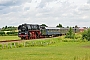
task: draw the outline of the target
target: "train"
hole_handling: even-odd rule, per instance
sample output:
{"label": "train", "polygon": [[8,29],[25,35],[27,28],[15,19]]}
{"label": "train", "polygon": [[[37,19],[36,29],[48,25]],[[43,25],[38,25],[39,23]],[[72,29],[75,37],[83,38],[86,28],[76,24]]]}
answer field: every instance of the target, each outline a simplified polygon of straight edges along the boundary
{"label": "train", "polygon": [[[38,24],[22,24],[18,26],[18,37],[20,37],[22,39],[27,39],[25,40],[30,39],[36,39],[40,38],[53,37],[51,36],[55,37],[53,36],[57,37],[56,36],[66,35],[70,28],[64,28],[54,27],[50,27],[42,26]],[[75,33],[80,32],[80,29],[78,28],[72,28],[73,32]]]}

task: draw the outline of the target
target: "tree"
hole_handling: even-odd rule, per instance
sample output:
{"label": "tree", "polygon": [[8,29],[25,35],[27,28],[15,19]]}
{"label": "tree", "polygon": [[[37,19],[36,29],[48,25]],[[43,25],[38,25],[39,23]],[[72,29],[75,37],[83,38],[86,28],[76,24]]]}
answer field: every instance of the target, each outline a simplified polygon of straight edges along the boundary
{"label": "tree", "polygon": [[66,27],[69,28],[69,26]]}
{"label": "tree", "polygon": [[87,31],[85,30],[82,34],[82,39],[87,39]]}
{"label": "tree", "polygon": [[5,30],[6,29],[9,27],[5,26]]}
{"label": "tree", "polygon": [[6,26],[2,28],[1,31],[13,31],[17,30],[17,27],[11,26],[7,27],[9,26]]}
{"label": "tree", "polygon": [[73,38],[74,40],[75,34],[73,32],[72,28],[70,27],[69,31],[68,32],[65,37],[66,38]]}
{"label": "tree", "polygon": [[5,32],[1,31],[0,32],[0,36],[6,35],[5,34]]}
{"label": "tree", "polygon": [[82,39],[86,39],[86,40],[90,41],[90,29],[86,30],[82,33]]}
{"label": "tree", "polygon": [[60,24],[55,27],[62,27],[62,25]]}
{"label": "tree", "polygon": [[78,28],[77,24],[76,26],[75,24],[75,28]]}
{"label": "tree", "polygon": [[42,26],[49,27],[45,24],[40,25]]}

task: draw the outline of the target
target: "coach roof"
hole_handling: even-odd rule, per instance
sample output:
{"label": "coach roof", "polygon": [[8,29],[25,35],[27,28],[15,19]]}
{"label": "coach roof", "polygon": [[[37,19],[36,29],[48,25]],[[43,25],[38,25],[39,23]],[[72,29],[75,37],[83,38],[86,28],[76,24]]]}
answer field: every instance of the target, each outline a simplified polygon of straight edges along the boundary
{"label": "coach roof", "polygon": [[55,27],[45,27],[45,29],[59,29],[61,28]]}

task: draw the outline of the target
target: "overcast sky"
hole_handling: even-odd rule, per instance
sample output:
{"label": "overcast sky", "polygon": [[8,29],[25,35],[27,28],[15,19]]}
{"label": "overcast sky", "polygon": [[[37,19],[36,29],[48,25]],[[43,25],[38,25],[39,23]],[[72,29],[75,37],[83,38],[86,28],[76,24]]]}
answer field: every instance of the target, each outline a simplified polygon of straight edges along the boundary
{"label": "overcast sky", "polygon": [[53,26],[51,27],[55,26],[60,23],[61,24],[64,26],[74,26],[76,25],[81,27],[85,26],[90,27],[90,0],[0,0],[0,27],[7,26],[5,25],[10,26],[17,26],[23,23],[38,24],[45,24],[49,26]]}

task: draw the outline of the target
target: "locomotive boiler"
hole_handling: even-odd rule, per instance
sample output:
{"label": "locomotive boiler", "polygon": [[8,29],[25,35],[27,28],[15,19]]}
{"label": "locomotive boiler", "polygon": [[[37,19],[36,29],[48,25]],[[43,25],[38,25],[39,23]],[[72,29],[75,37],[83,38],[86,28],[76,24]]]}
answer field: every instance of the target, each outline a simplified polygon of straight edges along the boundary
{"label": "locomotive boiler", "polygon": [[40,30],[40,25],[34,24],[21,24],[23,25],[19,25],[18,28],[18,36],[22,39],[34,39],[39,38],[41,33]]}

